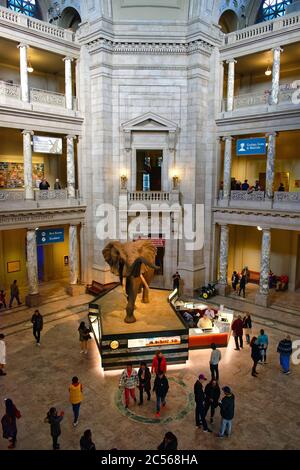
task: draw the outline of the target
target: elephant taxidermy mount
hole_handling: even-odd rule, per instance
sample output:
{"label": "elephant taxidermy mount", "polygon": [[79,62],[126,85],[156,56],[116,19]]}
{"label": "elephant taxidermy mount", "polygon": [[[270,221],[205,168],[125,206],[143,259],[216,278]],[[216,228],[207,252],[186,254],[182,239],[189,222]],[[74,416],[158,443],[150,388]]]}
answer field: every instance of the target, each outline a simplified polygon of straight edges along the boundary
{"label": "elephant taxidermy mount", "polygon": [[105,261],[109,264],[111,272],[119,277],[121,285],[123,284],[123,278],[126,278],[126,286],[127,302],[125,323],[132,323],[136,321],[134,314],[135,303],[137,295],[141,288],[143,289],[142,303],[149,303],[149,285],[154,275],[155,271],[159,269],[155,264],[155,259],[157,251],[151,240],[139,240],[135,241],[123,243],[117,241],[112,241],[106,245],[102,252]]}

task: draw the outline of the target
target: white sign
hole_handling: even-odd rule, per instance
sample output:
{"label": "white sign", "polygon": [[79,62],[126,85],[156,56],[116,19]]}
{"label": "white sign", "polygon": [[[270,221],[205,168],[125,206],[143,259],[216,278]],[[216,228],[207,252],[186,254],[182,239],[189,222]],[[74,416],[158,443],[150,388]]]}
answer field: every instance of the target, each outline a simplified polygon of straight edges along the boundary
{"label": "white sign", "polygon": [[33,151],[37,153],[59,154],[62,154],[62,138],[51,137],[41,136],[33,136]]}

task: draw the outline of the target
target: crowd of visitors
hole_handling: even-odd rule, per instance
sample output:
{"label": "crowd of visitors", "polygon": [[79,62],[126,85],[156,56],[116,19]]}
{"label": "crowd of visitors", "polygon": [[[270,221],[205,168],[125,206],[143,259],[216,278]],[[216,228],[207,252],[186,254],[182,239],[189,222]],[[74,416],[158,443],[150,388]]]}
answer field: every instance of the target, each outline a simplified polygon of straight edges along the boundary
{"label": "crowd of visitors", "polygon": [[[247,191],[248,193],[256,191],[265,191],[265,189],[263,185],[258,181],[260,180],[255,180],[254,184],[249,184],[249,180],[245,179],[243,183],[239,180],[238,181],[235,177],[231,177],[231,191]],[[277,189],[277,191],[286,191],[285,187],[283,183],[280,183]],[[223,188],[224,184],[222,180],[220,184],[220,189],[223,190]]]}

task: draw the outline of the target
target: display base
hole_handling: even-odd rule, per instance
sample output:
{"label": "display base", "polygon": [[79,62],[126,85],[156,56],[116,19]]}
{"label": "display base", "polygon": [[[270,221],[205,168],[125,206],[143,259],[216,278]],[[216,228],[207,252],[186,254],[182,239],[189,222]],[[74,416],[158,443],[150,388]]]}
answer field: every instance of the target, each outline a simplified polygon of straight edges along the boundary
{"label": "display base", "polygon": [[[98,304],[101,324],[101,338],[96,338],[101,355],[103,370],[123,369],[129,361],[137,367],[142,359],[150,365],[157,349],[162,350],[168,363],[178,364],[185,363],[188,358],[188,330],[185,324],[168,303],[168,292],[164,290],[150,289],[150,303],[146,304],[141,302],[141,293],[137,298],[134,314],[137,321],[133,323],[125,323],[127,298],[120,285],[99,299],[95,299],[92,304],[93,310]],[[147,346],[143,343],[150,343],[152,340],[152,344]],[[130,347],[130,343],[135,343],[135,346]],[[180,340],[172,341],[176,337]]]}
{"label": "display base", "polygon": [[80,295],[85,294],[86,289],[85,286],[76,284],[77,285],[68,285],[66,288],[66,293],[71,296],[76,296]]}
{"label": "display base", "polygon": [[264,294],[258,293],[256,294],[255,303],[260,306],[267,307],[270,305],[270,298],[268,294]]}
{"label": "display base", "polygon": [[26,296],[25,301],[26,306],[31,307],[36,307],[40,305],[42,300],[40,294],[30,294]]}
{"label": "display base", "polygon": [[227,284],[217,284],[216,289],[217,287],[218,294],[222,296],[228,296],[231,290],[230,286]]}

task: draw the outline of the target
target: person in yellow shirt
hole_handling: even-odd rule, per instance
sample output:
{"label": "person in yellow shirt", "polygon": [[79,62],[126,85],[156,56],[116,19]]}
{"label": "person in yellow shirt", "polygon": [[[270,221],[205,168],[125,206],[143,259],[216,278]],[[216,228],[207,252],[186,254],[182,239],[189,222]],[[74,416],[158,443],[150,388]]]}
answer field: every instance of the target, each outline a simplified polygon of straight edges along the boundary
{"label": "person in yellow shirt", "polygon": [[78,424],[80,406],[83,399],[83,387],[81,383],[79,381],[78,377],[74,376],[72,379],[72,383],[69,387],[69,398],[72,405],[73,410],[74,418],[73,426],[76,427]]}

